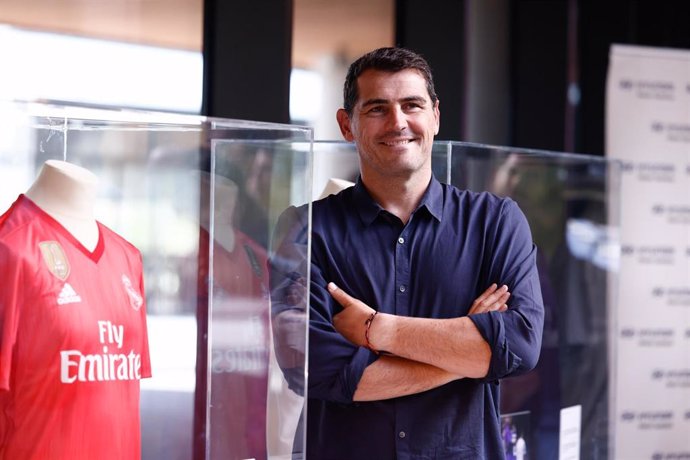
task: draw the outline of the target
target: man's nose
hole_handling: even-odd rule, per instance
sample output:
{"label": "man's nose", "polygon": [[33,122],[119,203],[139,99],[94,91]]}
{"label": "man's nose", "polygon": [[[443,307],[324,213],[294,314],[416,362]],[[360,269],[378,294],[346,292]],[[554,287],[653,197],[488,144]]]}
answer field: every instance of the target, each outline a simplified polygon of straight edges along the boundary
{"label": "man's nose", "polygon": [[404,130],[407,126],[407,120],[406,115],[403,111],[401,107],[395,107],[389,111],[388,118],[387,123],[388,121],[389,128],[398,131]]}

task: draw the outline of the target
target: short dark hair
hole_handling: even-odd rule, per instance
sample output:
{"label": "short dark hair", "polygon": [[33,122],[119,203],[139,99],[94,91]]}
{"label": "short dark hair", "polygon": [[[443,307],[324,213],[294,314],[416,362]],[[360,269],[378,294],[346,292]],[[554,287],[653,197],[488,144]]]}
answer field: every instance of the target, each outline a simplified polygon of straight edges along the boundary
{"label": "short dark hair", "polygon": [[384,47],[372,51],[360,57],[350,65],[344,84],[344,109],[350,116],[357,101],[358,95],[357,80],[364,71],[371,69],[388,72],[396,72],[408,69],[413,69],[418,71],[424,78],[426,82],[428,92],[432,103],[436,103],[438,98],[435,92],[432,74],[430,67],[426,60],[420,55],[408,49],[397,47]]}

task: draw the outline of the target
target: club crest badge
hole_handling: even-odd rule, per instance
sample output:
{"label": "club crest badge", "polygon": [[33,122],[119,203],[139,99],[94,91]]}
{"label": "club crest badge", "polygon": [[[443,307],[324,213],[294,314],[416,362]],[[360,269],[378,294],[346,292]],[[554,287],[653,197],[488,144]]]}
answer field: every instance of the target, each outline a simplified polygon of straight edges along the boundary
{"label": "club crest badge", "polygon": [[47,267],[52,274],[62,281],[64,281],[68,278],[70,271],[70,266],[64,251],[60,244],[55,241],[45,241],[39,243],[39,247],[45,263],[46,263]]}
{"label": "club crest badge", "polygon": [[130,304],[133,309],[137,311],[140,309],[143,304],[143,299],[141,295],[137,291],[132,284],[130,280],[127,276],[123,274],[121,279],[126,292],[129,298]]}

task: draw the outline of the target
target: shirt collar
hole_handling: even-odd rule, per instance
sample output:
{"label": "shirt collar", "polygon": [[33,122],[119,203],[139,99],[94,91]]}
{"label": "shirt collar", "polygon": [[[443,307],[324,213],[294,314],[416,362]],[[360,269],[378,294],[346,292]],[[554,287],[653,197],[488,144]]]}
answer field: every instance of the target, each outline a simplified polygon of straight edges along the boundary
{"label": "shirt collar", "polygon": [[422,199],[418,208],[426,207],[430,214],[436,218],[439,222],[442,221],[444,200],[443,188],[440,182],[436,179],[433,174],[429,185]]}
{"label": "shirt collar", "polygon": [[[370,225],[384,209],[377,203],[374,200],[366,189],[359,175],[353,189],[353,204],[362,221],[366,225]],[[426,208],[429,213],[439,221],[442,221],[443,201],[443,187],[433,174],[432,175],[429,185],[423,196],[417,209]]]}

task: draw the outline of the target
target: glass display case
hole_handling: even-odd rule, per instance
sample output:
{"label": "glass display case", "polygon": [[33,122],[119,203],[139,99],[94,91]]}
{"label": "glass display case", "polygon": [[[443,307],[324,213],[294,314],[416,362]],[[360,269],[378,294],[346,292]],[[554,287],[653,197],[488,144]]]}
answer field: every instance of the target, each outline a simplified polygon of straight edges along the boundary
{"label": "glass display case", "polygon": [[[514,199],[527,217],[538,252],[537,261],[545,310],[545,322],[540,359],[536,368],[528,374],[502,381],[501,410],[505,427],[513,432],[512,438],[505,438],[507,454],[515,447],[516,436],[522,431],[529,452],[536,458],[568,458],[565,453],[576,445],[581,459],[611,458],[609,413],[611,402],[609,391],[614,377],[610,371],[615,343],[612,299],[618,288],[616,275],[620,256],[619,223],[620,164],[600,157],[457,143],[452,146],[450,182],[461,188],[485,190]],[[568,414],[575,409],[580,415],[579,422],[569,426]],[[569,448],[563,445],[572,428],[577,435]]]}
{"label": "glass display case", "polygon": [[[539,363],[533,372],[501,381],[501,409],[507,458],[513,458],[518,440],[532,459],[558,458],[567,432],[576,434],[569,447],[578,447],[582,459],[610,458],[609,388],[614,377],[609,372],[614,346],[611,296],[617,291],[616,273],[620,254],[618,219],[620,165],[600,157],[456,142],[435,141],[432,153],[432,170],[439,181],[474,191],[487,191],[514,199],[527,217],[538,252],[538,266],[545,307],[545,326]],[[352,144],[316,141],[314,145],[314,198],[318,197],[330,177],[354,181],[358,170],[357,152]],[[568,415],[573,411],[580,413],[580,422],[569,426]]]}
{"label": "glass display case", "polygon": [[[138,248],[143,256],[148,335],[153,377],[141,381],[142,455],[144,459],[277,458],[291,453],[301,400],[284,385],[274,361],[267,305],[265,256],[270,252],[269,239],[279,212],[290,204],[309,201],[310,144],[313,131],[304,127],[156,113],[105,110],[20,102],[0,104],[0,208],[3,212],[28,189],[47,160],[61,160],[86,168],[99,178],[95,210],[97,219]],[[291,326],[304,337],[307,331],[304,316]]]}

